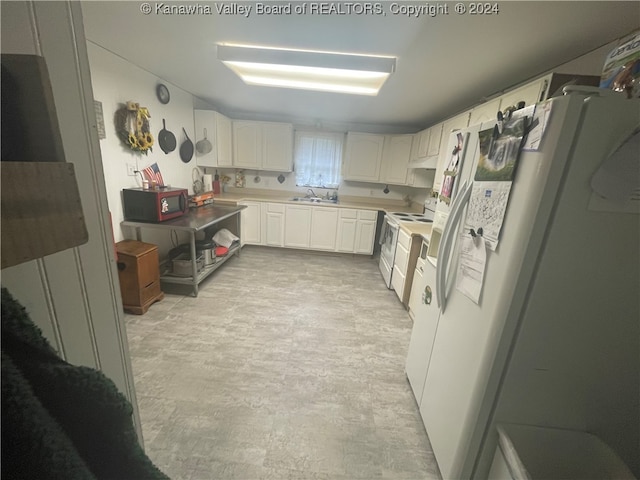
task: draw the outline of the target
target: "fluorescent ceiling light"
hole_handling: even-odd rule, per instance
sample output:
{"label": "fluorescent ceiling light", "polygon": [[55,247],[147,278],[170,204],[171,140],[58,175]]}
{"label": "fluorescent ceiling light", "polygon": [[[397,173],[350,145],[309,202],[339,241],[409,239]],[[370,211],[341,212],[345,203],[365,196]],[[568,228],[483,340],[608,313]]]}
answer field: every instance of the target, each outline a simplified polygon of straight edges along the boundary
{"label": "fluorescent ceiling light", "polygon": [[218,59],[244,80],[246,84],[365,95],[376,95],[386,80],[395,69],[395,58],[375,56],[299,50],[289,50],[260,47],[218,45]]}

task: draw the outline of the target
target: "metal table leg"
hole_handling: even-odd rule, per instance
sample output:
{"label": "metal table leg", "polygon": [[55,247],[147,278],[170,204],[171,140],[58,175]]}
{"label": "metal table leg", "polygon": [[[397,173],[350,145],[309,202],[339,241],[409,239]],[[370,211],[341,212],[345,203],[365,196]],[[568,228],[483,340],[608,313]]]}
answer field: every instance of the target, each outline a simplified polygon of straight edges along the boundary
{"label": "metal table leg", "polygon": [[197,260],[196,255],[195,236],[195,232],[190,232],[190,250],[192,266],[192,285],[194,297],[198,297],[198,281]]}

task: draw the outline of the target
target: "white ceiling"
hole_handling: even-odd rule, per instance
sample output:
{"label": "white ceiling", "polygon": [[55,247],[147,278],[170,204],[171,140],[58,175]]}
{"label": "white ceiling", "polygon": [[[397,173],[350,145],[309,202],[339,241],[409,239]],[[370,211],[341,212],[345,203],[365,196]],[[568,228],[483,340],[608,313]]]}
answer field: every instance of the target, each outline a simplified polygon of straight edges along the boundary
{"label": "white ceiling", "polygon": [[[255,2],[242,2],[254,8],[250,16],[216,14],[216,6],[224,2],[185,2],[192,5],[209,6],[214,14],[188,15],[141,14],[139,1],[103,2],[82,2],[86,38],[163,79],[211,103],[227,114],[258,114],[276,119],[388,125],[408,128],[426,126],[470,106],[495,93],[545,72],[608,43],[640,27],[640,2],[579,1],[500,1],[498,15],[459,15],[453,12],[454,2],[439,2],[448,5],[450,14],[431,17],[410,18],[390,13],[390,2],[381,2],[386,15],[255,15]],[[315,92],[246,85],[216,59],[216,43],[226,42],[358,53],[393,55],[397,57],[397,69],[376,97]],[[161,3],[150,1],[152,8]],[[417,6],[426,2],[410,2]]]}

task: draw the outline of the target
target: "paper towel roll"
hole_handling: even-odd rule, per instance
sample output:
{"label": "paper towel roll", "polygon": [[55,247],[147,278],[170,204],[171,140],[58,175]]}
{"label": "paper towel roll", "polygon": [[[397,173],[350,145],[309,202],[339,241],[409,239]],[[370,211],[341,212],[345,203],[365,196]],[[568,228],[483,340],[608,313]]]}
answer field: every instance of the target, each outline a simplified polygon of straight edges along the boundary
{"label": "paper towel roll", "polygon": [[212,174],[204,174],[203,177],[203,182],[204,192],[208,192],[213,190],[213,178]]}

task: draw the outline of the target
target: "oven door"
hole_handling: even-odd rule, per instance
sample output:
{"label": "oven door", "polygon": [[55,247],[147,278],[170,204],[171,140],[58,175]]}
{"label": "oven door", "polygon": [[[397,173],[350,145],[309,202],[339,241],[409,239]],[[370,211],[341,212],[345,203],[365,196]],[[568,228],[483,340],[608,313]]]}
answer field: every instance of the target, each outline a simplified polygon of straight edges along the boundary
{"label": "oven door", "polygon": [[385,216],[382,228],[380,241],[381,246],[379,267],[387,288],[391,288],[391,279],[393,271],[394,260],[399,228],[398,224],[387,216]]}

